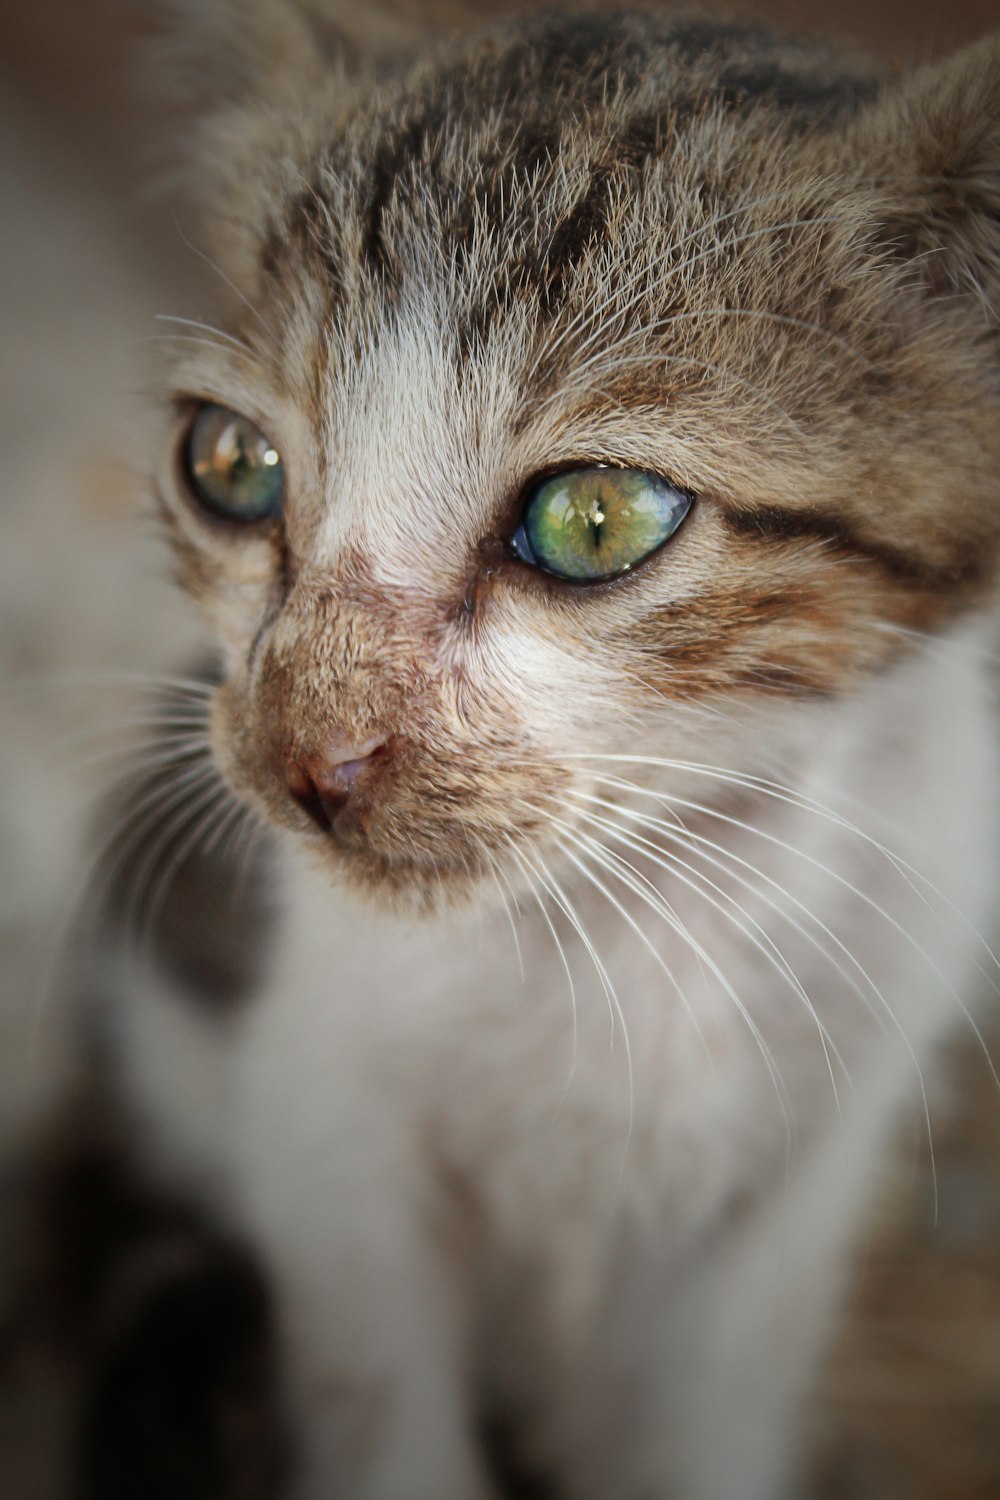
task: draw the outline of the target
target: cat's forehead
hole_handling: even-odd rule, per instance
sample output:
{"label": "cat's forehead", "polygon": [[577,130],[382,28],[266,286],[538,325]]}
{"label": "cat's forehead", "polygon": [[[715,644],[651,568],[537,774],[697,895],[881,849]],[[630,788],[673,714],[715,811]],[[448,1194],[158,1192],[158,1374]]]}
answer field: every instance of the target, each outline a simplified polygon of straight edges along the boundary
{"label": "cat's forehead", "polygon": [[[821,46],[807,45],[749,26],[669,21],[666,17],[616,14],[606,17],[561,15],[494,29],[428,59],[360,104],[330,155],[342,166],[356,153],[361,170],[371,169],[374,197],[386,197],[400,173],[412,165],[427,176],[464,176],[486,184],[492,167],[507,162],[530,174],[570,144],[613,145],[617,159],[630,166],[670,145],[671,133],[681,131],[711,106],[744,121],[763,107],[781,119],[783,130],[801,130],[819,117],[828,121],[874,94],[874,80],[847,69]],[[461,147],[458,155],[448,152],[449,137]]]}
{"label": "cat's forehead", "polygon": [[[320,414],[342,487],[364,489],[369,524],[384,510],[383,537],[421,512],[424,498],[471,528],[486,526],[499,503],[532,469],[597,451],[594,409],[583,426],[589,440],[575,453],[567,412],[598,333],[605,353],[619,344],[624,368],[635,375],[633,338],[672,305],[670,256],[686,250],[685,319],[697,303],[688,268],[698,262],[701,226],[726,214],[728,205],[761,197],[760,173],[775,157],[775,138],[857,101],[858,88],[830,69],[828,58],[755,30],[630,16],[562,18],[498,30],[429,61],[353,105],[344,123],[297,166],[279,203],[271,203],[258,253],[263,286],[289,309],[286,363],[297,402]],[[688,323],[668,335],[676,369]],[[719,267],[703,276],[709,300],[718,301]],[[605,369],[599,372],[612,408],[621,401]],[[350,511],[326,515],[324,528],[345,527]],[[784,203],[764,203],[766,216],[788,218]],[[563,399],[558,417],[549,410],[553,393]]]}
{"label": "cat's forehead", "polygon": [[332,73],[330,87],[348,90],[331,112],[238,117],[253,141],[234,162],[222,260],[244,295],[239,331],[259,343],[260,308],[276,344],[265,352],[277,399],[223,399],[256,412],[298,468],[316,451],[315,470],[293,490],[316,508],[315,535],[331,556],[358,541],[344,530],[365,525],[381,558],[397,550],[401,575],[419,559],[435,570],[453,547],[456,572],[483,530],[510,534],[531,481],[544,471],[603,462],[663,474],[686,490],[744,506],[848,507],[864,523],[868,496],[891,493],[937,537],[946,529],[929,483],[915,484],[914,472],[953,471],[968,458],[960,433],[947,457],[932,446],[932,425],[943,367],[966,389],[968,308],[948,325],[925,315],[902,224],[924,211],[917,198],[893,209],[837,122],[871,91],[819,51],[751,30],[621,16],[536,22],[487,34],[417,65],[408,75],[354,87]]}
{"label": "cat's forehead", "polygon": [[[296,248],[314,260],[331,294],[356,314],[367,303],[378,315],[390,294],[409,279],[441,279],[463,305],[459,339],[474,340],[514,301],[531,295],[549,311],[565,297],[575,264],[608,237],[627,235],[629,211],[652,193],[661,216],[671,195],[679,206],[705,188],[697,174],[724,184],[727,195],[752,194],[758,162],[752,142],[797,137],[808,125],[853,108],[871,87],[832,65],[826,54],[748,27],[615,15],[545,18],[480,36],[473,45],[446,52],[352,104],[343,126],[298,164],[293,185],[270,210],[259,256],[265,274]],[[739,132],[739,153],[718,150],[729,123]]]}

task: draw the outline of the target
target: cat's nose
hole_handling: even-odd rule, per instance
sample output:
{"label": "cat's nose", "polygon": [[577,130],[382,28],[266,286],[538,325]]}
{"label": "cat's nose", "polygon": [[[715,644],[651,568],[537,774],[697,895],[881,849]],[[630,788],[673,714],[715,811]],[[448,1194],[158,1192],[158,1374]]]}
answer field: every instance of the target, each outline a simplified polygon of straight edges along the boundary
{"label": "cat's nose", "polygon": [[387,754],[387,746],[383,740],[370,740],[358,745],[335,738],[321,751],[301,756],[286,764],[286,781],[291,797],[323,831],[331,831],[337,817],[348,803],[358,782],[372,765]]}

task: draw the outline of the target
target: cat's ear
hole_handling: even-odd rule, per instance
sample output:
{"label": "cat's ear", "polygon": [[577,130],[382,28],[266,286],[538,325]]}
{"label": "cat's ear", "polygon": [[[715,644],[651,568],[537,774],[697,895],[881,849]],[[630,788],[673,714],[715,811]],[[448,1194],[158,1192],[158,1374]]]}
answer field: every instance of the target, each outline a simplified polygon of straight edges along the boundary
{"label": "cat's ear", "polygon": [[970,294],[980,301],[992,326],[1000,329],[1000,35],[983,40],[921,70],[902,83],[889,88],[853,121],[845,144],[853,157],[870,167],[884,210],[878,233],[889,254],[902,259],[927,294],[949,296]]}
{"label": "cat's ear", "polygon": [[435,36],[453,35],[524,10],[523,0],[390,0],[228,0],[140,0],[157,36],[154,49],[159,74],[174,95],[207,103],[227,103],[280,92],[282,83],[301,99],[312,81],[329,80],[331,66],[340,65],[349,73],[366,66],[375,70],[413,53]]}
{"label": "cat's ear", "polygon": [[416,46],[412,28],[398,10],[398,0],[238,0],[144,0],[148,25],[143,84],[168,106],[168,128],[162,135],[160,185],[207,253],[225,262],[229,279],[255,273],[261,235],[275,200],[290,193],[304,143],[335,130],[351,107],[357,81],[391,68]]}
{"label": "cat's ear", "polygon": [[361,6],[354,0],[153,0],[151,23],[153,34],[150,54],[159,84],[171,96],[203,112],[291,92],[303,98],[340,66],[349,72],[406,49],[413,30],[397,0],[368,0]]}

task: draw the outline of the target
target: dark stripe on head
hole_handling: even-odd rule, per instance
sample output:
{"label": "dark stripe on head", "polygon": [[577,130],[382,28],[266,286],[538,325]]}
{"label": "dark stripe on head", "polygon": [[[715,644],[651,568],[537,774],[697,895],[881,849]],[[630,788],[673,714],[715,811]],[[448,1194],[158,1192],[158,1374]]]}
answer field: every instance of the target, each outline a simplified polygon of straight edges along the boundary
{"label": "dark stripe on head", "polygon": [[332,218],[318,184],[314,184],[302,190],[286,207],[283,228],[272,225],[265,239],[261,260],[262,268],[267,276],[279,272],[285,241],[293,243],[305,257],[318,263],[324,275],[329,290],[338,300],[343,291],[344,277],[340,248],[335,240]]}
{"label": "dark stripe on head", "polygon": [[723,102],[730,108],[739,108],[750,102],[762,102],[789,114],[830,115],[852,111],[875,96],[876,87],[847,76],[824,79],[813,74],[806,76],[791,70],[779,60],[769,58],[724,68],[719,75],[717,88]]}
{"label": "dark stripe on head", "polygon": [[672,105],[668,108],[660,108],[633,116],[614,138],[614,146],[617,158],[625,168],[639,171],[647,160],[658,158],[667,147],[670,127],[676,125],[678,110]]}
{"label": "dark stripe on head", "polygon": [[517,129],[511,142],[504,164],[504,177],[512,183],[516,177],[532,178],[538,169],[547,167],[555,158],[559,149],[561,131],[559,121],[554,119],[529,124]]}
{"label": "dark stripe on head", "polygon": [[716,24],[709,21],[689,21],[670,26],[662,39],[685,65],[692,66],[708,56],[717,57],[739,48],[758,49],[769,44],[768,34],[761,28],[738,24]]}
{"label": "dark stripe on head", "polygon": [[724,511],[725,522],[735,534],[782,540],[823,540],[832,543],[841,553],[871,562],[890,580],[904,587],[949,593],[964,586],[973,586],[985,578],[990,562],[979,547],[970,547],[949,562],[930,561],[887,543],[861,537],[846,518],[813,508],[794,510],[778,507],[763,507],[745,511],[730,509]]}
{"label": "dark stripe on head", "polygon": [[414,180],[416,167],[430,150],[436,135],[440,135],[448,116],[448,101],[433,101],[421,113],[381,138],[376,147],[368,180],[366,201],[363,210],[363,255],[370,270],[382,280],[391,281],[396,275],[385,235],[385,218],[395,195]]}
{"label": "dark stripe on head", "polygon": [[602,102],[611,79],[634,85],[648,73],[654,31],[649,21],[637,16],[613,16],[546,16],[522,27],[523,34],[506,47],[489,71],[495,85],[494,100],[502,104],[524,97],[526,88],[542,87],[547,94],[563,93],[577,105],[592,106]]}
{"label": "dark stripe on head", "polygon": [[589,186],[573,208],[555,229],[541,264],[541,302],[546,313],[555,310],[563,300],[572,273],[590,249],[595,246],[607,230],[614,180],[612,173],[604,165],[592,168]]}

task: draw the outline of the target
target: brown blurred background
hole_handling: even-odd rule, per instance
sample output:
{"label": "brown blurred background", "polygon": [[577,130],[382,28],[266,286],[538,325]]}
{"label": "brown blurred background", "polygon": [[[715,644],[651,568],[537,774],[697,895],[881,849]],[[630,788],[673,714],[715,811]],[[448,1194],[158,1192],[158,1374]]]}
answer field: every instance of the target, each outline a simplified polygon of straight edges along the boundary
{"label": "brown blurred background", "polygon": [[[120,0],[50,0],[38,7],[1,0],[0,97],[8,134],[0,241],[0,432],[9,448],[25,427],[16,401],[35,391],[47,392],[64,431],[106,431],[76,394],[83,384],[123,384],[136,328],[153,331],[152,317],[165,306],[197,316],[209,298],[201,268],[177,229],[175,204],[148,186],[164,142],[185,123],[150,98],[131,49],[147,8]],[[927,1152],[916,1129],[903,1140],[871,1233],[848,1318],[829,1366],[815,1423],[816,1500],[997,1500],[1000,1495],[1000,1097],[981,1058],[972,1047],[957,1052],[936,1142],[939,1209],[936,1218]],[[728,5],[729,12],[861,44],[905,68],[1000,27],[1000,0],[762,0]],[[48,1365],[21,1365],[4,1379],[0,1344],[0,1500],[51,1500],[53,1479],[37,1455],[49,1446]],[[104,530],[92,540],[96,552],[117,529],[130,527],[131,497],[88,436],[81,492]],[[71,613],[38,648],[33,620],[13,606],[11,589],[1,572],[0,631],[24,627],[27,654],[60,660],[77,634]],[[3,499],[5,549],[18,548],[20,511],[34,491],[47,498],[55,485],[28,455]],[[988,1033],[1000,1056],[1000,1025]],[[51,516],[60,526],[57,494]],[[4,1327],[0,1276],[0,1336]]]}

